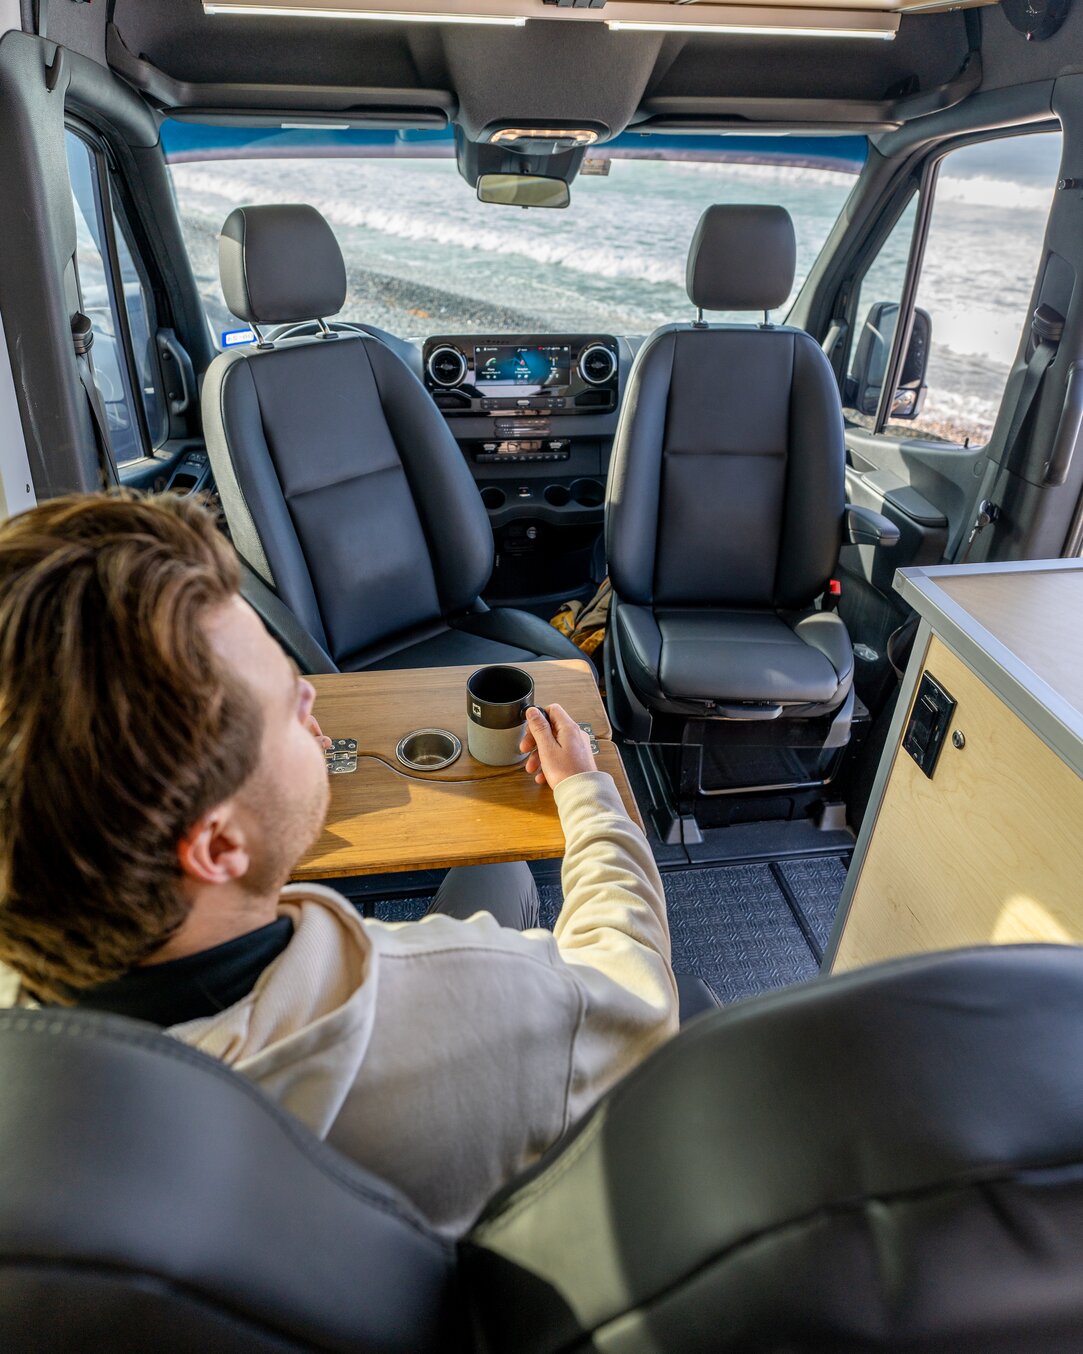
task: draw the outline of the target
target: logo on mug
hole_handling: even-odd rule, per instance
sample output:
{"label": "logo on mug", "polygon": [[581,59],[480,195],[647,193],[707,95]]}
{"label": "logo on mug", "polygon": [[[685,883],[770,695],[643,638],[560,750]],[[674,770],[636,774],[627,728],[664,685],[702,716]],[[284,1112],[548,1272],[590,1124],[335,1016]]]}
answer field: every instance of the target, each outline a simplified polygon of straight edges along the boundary
{"label": "logo on mug", "polygon": [[481,707],[478,703],[472,701],[472,713],[476,718],[480,719],[482,714]]}

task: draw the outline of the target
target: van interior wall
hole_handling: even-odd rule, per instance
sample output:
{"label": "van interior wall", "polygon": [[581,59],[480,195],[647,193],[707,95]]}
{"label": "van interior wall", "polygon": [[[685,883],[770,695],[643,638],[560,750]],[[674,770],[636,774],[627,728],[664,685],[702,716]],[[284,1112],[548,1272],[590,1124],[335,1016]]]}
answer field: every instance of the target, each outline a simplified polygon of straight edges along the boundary
{"label": "van interior wall", "polygon": [[0,40],[0,172],[4,187],[0,195],[0,303],[33,485],[37,498],[94,487],[96,476],[93,431],[73,352],[70,317],[75,308],[72,263],[77,241],[64,141],[65,74],[51,92],[46,83],[48,46],[29,34],[9,30]]}

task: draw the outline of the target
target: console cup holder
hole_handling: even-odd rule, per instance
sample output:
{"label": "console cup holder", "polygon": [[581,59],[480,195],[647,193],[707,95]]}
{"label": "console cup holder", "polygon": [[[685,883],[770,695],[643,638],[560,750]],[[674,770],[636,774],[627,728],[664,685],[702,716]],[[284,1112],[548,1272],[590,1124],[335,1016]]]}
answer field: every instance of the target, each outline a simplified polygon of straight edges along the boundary
{"label": "console cup holder", "polygon": [[545,500],[554,507],[563,507],[571,501],[571,491],[567,486],[556,484],[546,486],[544,493]]}
{"label": "console cup holder", "polygon": [[605,496],[605,486],[598,480],[587,478],[574,480],[570,488],[571,497],[579,505],[583,507],[599,507],[603,505]]}
{"label": "console cup holder", "polygon": [[486,509],[492,511],[503,507],[506,501],[506,493],[497,486],[487,486],[481,490],[482,502]]}
{"label": "console cup holder", "polygon": [[461,740],[448,730],[428,728],[413,731],[404,736],[396,746],[396,756],[401,764],[411,769],[430,772],[439,770],[453,763],[461,754]]}

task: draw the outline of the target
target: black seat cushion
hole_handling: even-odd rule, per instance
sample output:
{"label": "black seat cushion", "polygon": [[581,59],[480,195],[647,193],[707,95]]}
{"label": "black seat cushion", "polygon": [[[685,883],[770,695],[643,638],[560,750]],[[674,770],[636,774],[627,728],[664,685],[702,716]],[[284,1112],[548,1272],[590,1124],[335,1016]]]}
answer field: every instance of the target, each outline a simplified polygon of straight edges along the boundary
{"label": "black seat cushion", "polygon": [[700,1018],[620,1083],[560,1148],[493,1202],[471,1235],[464,1260],[485,1350],[540,1354],[589,1349],[621,1354],[785,1351],[789,1354],[918,1354],[1026,1354],[1083,1349],[1083,1291],[1078,1268],[1083,1239],[1083,949],[1034,945],[930,955],[795,987]]}
{"label": "black seat cushion", "polygon": [[779,615],[772,611],[704,609],[653,610],[621,602],[612,608],[612,622],[626,672],[639,694],[656,708],[679,711],[696,702],[741,703],[780,702],[794,714],[834,709],[845,696],[852,681],[853,655],[846,627],[835,613],[812,611]]}
{"label": "black seat cushion", "polygon": [[385,670],[419,667],[439,667],[465,664],[512,663],[548,659],[584,659],[584,654],[564,635],[536,615],[512,608],[496,608],[480,613],[471,613],[420,637],[409,638],[359,667]]}

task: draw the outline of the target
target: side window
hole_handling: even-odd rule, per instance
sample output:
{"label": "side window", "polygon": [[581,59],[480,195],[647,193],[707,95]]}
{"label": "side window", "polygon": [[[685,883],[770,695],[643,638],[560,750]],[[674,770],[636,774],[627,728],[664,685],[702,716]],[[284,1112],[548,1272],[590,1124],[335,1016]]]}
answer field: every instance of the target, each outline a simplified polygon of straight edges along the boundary
{"label": "side window", "polygon": [[[1060,164],[1061,133],[1043,131],[984,142],[949,151],[940,161],[918,278],[910,343],[884,431],[890,435],[977,447],[989,442],[1022,331],[1029,323],[1028,309],[1041,258],[1046,222]],[[913,232],[915,202],[896,227],[863,279],[845,390],[848,418],[873,427],[883,379],[898,321],[902,282],[898,268]]]}
{"label": "side window", "polygon": [[914,196],[903,211],[861,281],[854,313],[856,341],[852,343],[843,397],[846,416],[851,422],[872,430],[875,426],[886,367],[891,354],[908,269],[917,212],[917,200]]}
{"label": "side window", "polygon": [[[90,358],[105,411],[115,461],[120,466],[149,454],[165,433],[152,340],[154,322],[150,294],[141,276],[125,232],[102,199],[97,156],[90,146],[70,130],[66,135],[67,158],[75,211],[77,240],[76,269],[81,309],[93,322],[94,340]],[[110,258],[110,242],[115,249],[117,276]]]}

